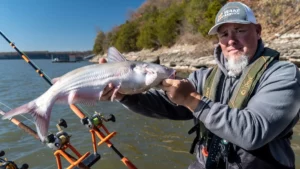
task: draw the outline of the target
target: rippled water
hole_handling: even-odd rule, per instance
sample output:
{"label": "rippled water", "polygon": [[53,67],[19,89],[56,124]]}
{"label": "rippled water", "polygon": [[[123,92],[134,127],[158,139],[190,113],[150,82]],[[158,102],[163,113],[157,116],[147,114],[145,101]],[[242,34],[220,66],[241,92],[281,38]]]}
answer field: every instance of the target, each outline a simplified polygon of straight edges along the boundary
{"label": "rippled water", "polygon": [[[101,102],[93,107],[81,105],[91,116],[95,111],[100,112],[104,115],[114,114],[116,118],[116,123],[110,122],[104,123],[110,132],[116,131],[117,135],[111,139],[112,142],[116,148],[134,164],[140,169],[161,169],[172,168],[185,169],[194,160],[194,156],[188,152],[194,136],[188,135],[187,132],[192,125],[192,121],[178,121],[151,119],[134,113],[126,109],[118,103],[105,102]],[[0,70],[1,74],[0,91],[0,102],[5,104],[13,108],[28,102],[36,98],[50,87],[27,63],[22,60],[0,60]],[[16,126],[7,120],[4,121],[0,120],[0,149],[5,150],[6,154],[5,157],[10,160],[14,160],[19,165],[26,163],[33,169],[52,169],[57,168],[55,158],[52,150],[21,130]],[[91,136],[87,128],[82,125],[78,117],[71,111],[67,105],[57,105],[53,108],[49,132],[53,133],[57,132],[56,124],[58,119],[62,118],[66,120],[69,127],[63,130],[72,135],[71,140],[71,144],[82,154],[93,151],[91,140]],[[82,66],[91,64],[87,62],[69,63],[53,63],[49,60],[32,60],[51,78],[57,77],[69,71]],[[122,163],[117,155],[109,148],[104,144],[98,147],[98,153],[101,153],[101,159],[91,168],[104,169],[109,168],[126,169],[127,167]],[[300,126],[295,127],[293,139],[293,147],[295,151],[297,160],[297,166],[300,166],[300,143]],[[29,119],[19,116],[19,120],[35,129],[31,116],[25,116]],[[7,110],[2,104],[0,108]],[[64,161],[64,168],[68,164]]]}
{"label": "rippled water", "polygon": [[[116,131],[117,135],[111,140],[115,147],[134,164],[139,168],[149,169],[155,168],[159,169],[172,168],[186,168],[189,163],[193,161],[194,157],[188,153],[193,136],[189,136],[187,132],[192,122],[188,121],[184,122],[180,121],[160,120],[147,118],[129,111],[118,103],[102,102],[93,107],[81,105],[91,115],[95,111],[100,112],[104,115],[114,114],[116,118],[116,123],[110,122],[104,123],[110,132]],[[22,60],[1,60],[0,63],[1,80],[0,85],[0,102],[4,103],[13,108],[19,106],[32,100],[40,95],[50,87],[27,63]],[[15,160],[17,164],[28,163],[31,168],[56,168],[56,162],[51,149],[42,144],[7,120],[5,121],[0,120],[0,149],[5,150],[6,156],[10,160]],[[93,151],[91,140],[91,136],[87,128],[82,125],[78,117],[71,111],[67,105],[55,105],[52,114],[50,127],[49,131],[53,133],[57,132],[56,124],[58,119],[62,118],[66,120],[69,127],[63,130],[72,135],[71,140],[71,144],[82,154]],[[32,60],[51,78],[57,77],[73,69],[90,64],[89,62],[69,63],[53,63],[49,60]],[[101,159],[91,168],[127,168],[120,160],[118,156],[109,148],[104,144],[98,147],[98,151],[101,155]],[[35,129],[30,116],[25,116],[31,120],[28,120],[23,117],[16,117],[21,121],[29,125]],[[0,108],[5,109],[1,104]]]}

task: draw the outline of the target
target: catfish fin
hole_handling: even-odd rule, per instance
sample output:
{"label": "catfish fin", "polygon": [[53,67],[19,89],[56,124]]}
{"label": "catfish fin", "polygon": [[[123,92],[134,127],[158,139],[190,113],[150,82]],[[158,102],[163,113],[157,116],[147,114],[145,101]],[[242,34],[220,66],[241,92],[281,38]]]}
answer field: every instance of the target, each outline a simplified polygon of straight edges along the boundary
{"label": "catfish fin", "polygon": [[99,94],[99,99],[97,100],[100,100],[103,93],[103,91],[100,91]]}
{"label": "catfish fin", "polygon": [[77,91],[71,91],[68,96],[67,101],[68,99],[68,104],[82,104],[86,105],[91,106],[95,105],[96,101],[96,100],[91,98],[90,95],[86,95],[80,94],[80,96],[78,96]]}
{"label": "catfish fin", "polygon": [[74,104],[75,102],[76,90],[75,92],[74,90],[70,92],[68,96],[68,104]]}
{"label": "catfish fin", "polygon": [[14,116],[23,114],[27,113],[31,114],[34,118],[35,119],[35,123],[38,135],[41,141],[44,142],[47,136],[48,129],[49,125],[50,116],[52,108],[52,105],[49,105],[51,106],[47,108],[43,108],[37,107],[36,100],[34,100],[30,102],[12,110],[11,110],[3,115],[2,119],[9,119],[13,117]]}
{"label": "catfish fin", "polygon": [[115,62],[123,62],[128,60],[114,47],[110,47],[108,50],[107,55],[107,62],[112,62],[110,63]]}
{"label": "catfish fin", "polygon": [[34,118],[35,119],[35,123],[37,131],[37,133],[40,139],[43,143],[45,142],[48,134],[48,131],[50,119],[51,109],[53,108],[48,108],[50,109],[47,109],[45,114],[41,114],[39,113],[35,110],[30,113]]}
{"label": "catfish fin", "polygon": [[53,78],[51,81],[52,84],[54,84],[61,78],[59,77],[55,77],[57,78]]}
{"label": "catfish fin", "polygon": [[121,81],[118,85],[118,86],[115,87],[113,93],[111,97],[111,102],[113,102],[114,98],[115,98],[117,93],[121,86]]}
{"label": "catfish fin", "polygon": [[4,114],[2,117],[2,119],[9,119],[13,117],[13,116],[29,113],[33,111],[34,108],[35,110],[36,105],[34,101],[32,101],[28,103],[16,108],[9,111],[5,113]]}

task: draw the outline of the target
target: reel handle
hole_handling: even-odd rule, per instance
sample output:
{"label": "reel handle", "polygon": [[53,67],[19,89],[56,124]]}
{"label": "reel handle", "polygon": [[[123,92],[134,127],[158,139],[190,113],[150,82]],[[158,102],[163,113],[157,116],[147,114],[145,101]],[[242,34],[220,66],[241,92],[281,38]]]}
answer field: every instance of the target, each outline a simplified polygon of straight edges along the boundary
{"label": "reel handle", "polygon": [[25,164],[22,165],[20,169],[28,169],[29,167],[29,165],[25,163]]}
{"label": "reel handle", "polygon": [[5,154],[5,153],[2,149],[0,152],[0,157],[4,156]]}

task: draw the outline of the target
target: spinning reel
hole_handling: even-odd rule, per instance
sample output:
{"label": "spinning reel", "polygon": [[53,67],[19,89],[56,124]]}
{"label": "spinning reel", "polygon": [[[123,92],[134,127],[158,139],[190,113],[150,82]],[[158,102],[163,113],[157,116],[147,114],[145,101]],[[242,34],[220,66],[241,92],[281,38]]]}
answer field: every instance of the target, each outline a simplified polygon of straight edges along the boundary
{"label": "spinning reel", "polygon": [[[27,164],[23,164],[20,168],[12,161],[9,161],[5,158],[6,159],[0,158],[0,169],[28,169],[29,166]],[[0,157],[4,156],[5,154],[5,152],[4,151],[0,151]]]}

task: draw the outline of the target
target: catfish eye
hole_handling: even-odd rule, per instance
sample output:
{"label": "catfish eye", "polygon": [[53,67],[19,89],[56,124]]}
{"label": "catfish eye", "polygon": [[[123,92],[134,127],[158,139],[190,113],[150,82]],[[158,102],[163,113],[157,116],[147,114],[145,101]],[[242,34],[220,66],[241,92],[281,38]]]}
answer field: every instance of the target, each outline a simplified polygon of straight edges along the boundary
{"label": "catfish eye", "polygon": [[136,67],[136,64],[131,64],[130,67],[132,70]]}

